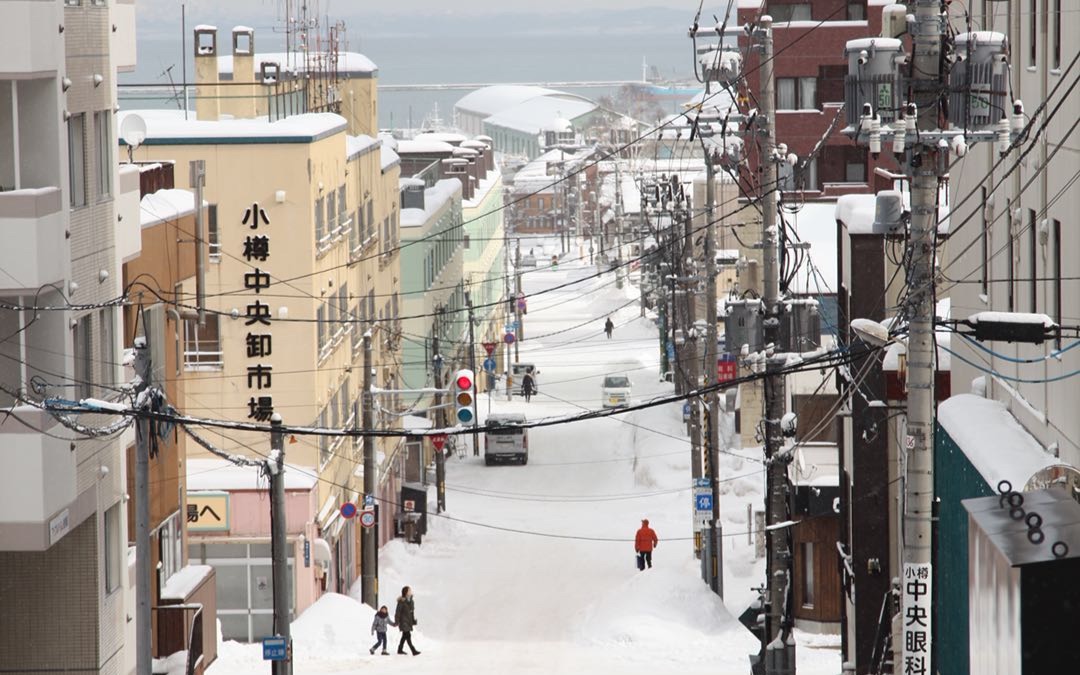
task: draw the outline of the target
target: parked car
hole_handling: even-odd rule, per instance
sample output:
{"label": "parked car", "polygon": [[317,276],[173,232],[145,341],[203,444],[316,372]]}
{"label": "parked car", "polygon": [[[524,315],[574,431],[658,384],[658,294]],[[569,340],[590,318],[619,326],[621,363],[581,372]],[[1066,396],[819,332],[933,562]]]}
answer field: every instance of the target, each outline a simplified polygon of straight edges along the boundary
{"label": "parked car", "polygon": [[525,465],[528,461],[528,429],[522,426],[526,421],[525,415],[521,414],[500,414],[487,417],[484,447],[485,464],[489,466],[501,461],[515,461],[520,464]]}
{"label": "parked car", "polygon": [[624,407],[630,404],[630,400],[632,389],[632,383],[628,375],[624,374],[610,374],[605,376],[602,385],[602,407],[607,408]]}
{"label": "parked car", "polygon": [[539,392],[539,382],[538,378],[539,372],[538,368],[532,363],[517,363],[512,364],[513,390],[513,394],[519,396],[523,395],[522,384],[525,374],[531,371],[534,383],[534,394]]}
{"label": "parked car", "polygon": [[520,257],[520,267],[524,268],[526,267],[530,267],[534,268],[537,267],[537,260],[535,256],[527,254]]}

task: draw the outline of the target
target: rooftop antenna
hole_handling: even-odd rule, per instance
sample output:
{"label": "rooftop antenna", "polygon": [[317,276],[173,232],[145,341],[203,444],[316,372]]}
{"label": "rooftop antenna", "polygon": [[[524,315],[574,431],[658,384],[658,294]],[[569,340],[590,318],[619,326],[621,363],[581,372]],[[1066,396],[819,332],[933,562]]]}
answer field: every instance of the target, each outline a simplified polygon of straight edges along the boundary
{"label": "rooftop antenna", "polygon": [[128,164],[133,163],[133,151],[145,141],[147,133],[147,128],[145,120],[138,114],[132,113],[125,116],[120,127],[120,135],[125,144],[128,146]]}

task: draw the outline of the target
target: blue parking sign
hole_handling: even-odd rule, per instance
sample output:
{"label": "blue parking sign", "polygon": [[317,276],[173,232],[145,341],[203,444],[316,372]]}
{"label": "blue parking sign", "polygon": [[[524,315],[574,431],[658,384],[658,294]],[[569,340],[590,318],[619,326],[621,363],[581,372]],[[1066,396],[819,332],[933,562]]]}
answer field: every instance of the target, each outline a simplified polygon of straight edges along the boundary
{"label": "blue parking sign", "polygon": [[263,650],[263,660],[278,661],[286,661],[288,649],[286,640],[283,636],[265,637],[262,642]]}

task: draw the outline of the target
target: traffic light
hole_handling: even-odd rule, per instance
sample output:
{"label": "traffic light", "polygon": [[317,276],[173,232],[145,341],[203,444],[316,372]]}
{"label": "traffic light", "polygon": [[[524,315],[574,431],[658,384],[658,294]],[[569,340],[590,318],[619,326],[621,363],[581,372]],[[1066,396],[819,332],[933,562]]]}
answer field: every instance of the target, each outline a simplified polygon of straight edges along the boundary
{"label": "traffic light", "polygon": [[474,399],[474,386],[475,380],[474,373],[467,369],[461,369],[454,376],[454,395],[457,423],[465,425],[471,425],[475,423],[475,417],[473,409]]}

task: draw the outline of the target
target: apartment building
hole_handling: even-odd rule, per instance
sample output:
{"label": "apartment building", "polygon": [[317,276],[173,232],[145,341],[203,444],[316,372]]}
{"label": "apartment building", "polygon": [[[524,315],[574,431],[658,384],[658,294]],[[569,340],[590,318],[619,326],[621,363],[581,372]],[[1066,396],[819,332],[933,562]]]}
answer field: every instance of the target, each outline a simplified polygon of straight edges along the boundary
{"label": "apartment building", "polygon": [[[349,120],[332,112],[232,118],[197,96],[195,113],[142,111],[147,127],[146,141],[133,152],[140,161],[175,160],[178,186],[190,188],[189,163],[204,160],[209,252],[206,279],[205,326],[190,320],[184,323],[184,412],[239,421],[267,422],[275,411],[288,423],[340,428],[359,425],[364,333],[371,331],[376,386],[393,390],[399,382],[399,290],[397,158],[374,137],[349,134]],[[344,592],[359,575],[360,541],[357,522],[340,517],[340,505],[361,499],[363,447],[361,440],[310,436],[292,438],[286,446],[288,530],[294,579],[293,609],[298,613],[327,590]],[[229,513],[230,522],[191,534],[191,560],[217,567],[218,611],[225,638],[255,641],[270,633],[271,613],[265,599],[269,544],[267,485],[251,470],[226,470],[200,475],[224,460],[210,459],[202,448],[189,443],[189,503],[194,500]],[[219,449],[259,459],[269,451],[267,434],[207,431],[204,438]],[[380,498],[397,504],[392,476],[403,471],[400,440],[388,438],[375,441],[380,458]],[[199,91],[218,71],[215,28],[198,27],[195,61]],[[179,310],[191,310],[197,301],[194,283],[184,282]],[[240,58],[260,58],[237,52],[243,46],[234,40],[233,68],[247,72]],[[392,533],[393,509],[384,509],[384,533]],[[381,426],[398,426],[393,416],[380,416]]]}
{"label": "apartment building", "polygon": [[0,27],[0,235],[5,243],[0,252],[0,335],[0,404],[6,409],[0,429],[0,595],[10,619],[0,633],[0,672],[129,673],[124,657],[128,578],[124,448],[134,433],[108,416],[79,416],[81,424],[115,431],[92,438],[64,426],[59,419],[26,402],[47,399],[118,398],[122,377],[119,345],[122,260],[138,251],[139,220],[118,220],[116,202],[120,189],[113,129],[117,70],[134,66],[134,3],[81,0],[4,2]]}
{"label": "apartment building", "polygon": [[[883,0],[739,0],[737,17],[740,26],[767,14],[773,19],[776,127],[777,142],[786,144],[801,160],[794,170],[782,167],[783,190],[798,190],[804,199],[833,198],[845,194],[869,194],[890,187],[874,176],[874,168],[880,163],[891,170],[897,168],[883,155],[878,161],[871,158],[867,150],[838,132],[843,128],[844,78],[848,72],[843,52],[846,41],[880,34]],[[758,89],[760,52],[750,49],[749,37],[740,33],[738,46],[746,56],[745,69],[750,73],[747,92],[741,92],[745,102],[754,108],[753,95]],[[759,157],[750,148],[750,175],[756,176]],[[814,151],[824,137],[825,142],[815,156]]]}
{"label": "apartment building", "polygon": [[[1074,130],[1080,95],[1075,88],[1079,45],[1074,4],[1055,0],[1015,0],[1009,3],[971,2],[971,21],[981,29],[1007,35],[1010,58],[1008,93],[1024,103],[1025,117],[1033,122],[1031,134],[1003,159],[990,142],[974,146],[952,174],[953,211],[950,217],[950,240],[942,261],[940,294],[951,296],[952,319],[964,320],[981,311],[1042,313],[1061,326],[1076,327],[1080,321],[1080,276],[1075,252],[1079,242],[1072,218],[1080,209],[1080,193],[1075,186],[1080,170],[1080,141]],[[935,463],[941,549],[935,564],[935,606],[954,608],[936,621],[937,659],[944,673],[974,673],[967,650],[946,648],[973,640],[977,630],[1006,639],[988,627],[969,626],[968,595],[968,516],[960,500],[995,493],[1002,478],[1024,492],[1053,484],[1075,490],[1074,467],[1080,466],[1080,420],[1074,412],[1080,396],[1080,381],[1071,376],[1080,366],[1071,329],[1062,338],[1038,344],[978,342],[954,336],[951,342],[954,398],[939,405]],[[997,430],[992,457],[971,433],[971,427]],[[1010,458],[1007,468],[996,458]],[[1030,148],[1025,160],[1018,156]]]}

